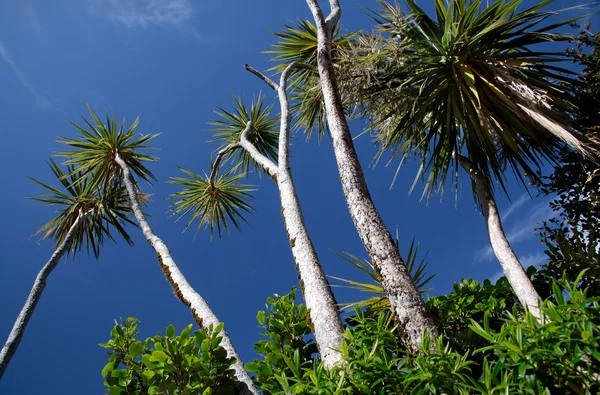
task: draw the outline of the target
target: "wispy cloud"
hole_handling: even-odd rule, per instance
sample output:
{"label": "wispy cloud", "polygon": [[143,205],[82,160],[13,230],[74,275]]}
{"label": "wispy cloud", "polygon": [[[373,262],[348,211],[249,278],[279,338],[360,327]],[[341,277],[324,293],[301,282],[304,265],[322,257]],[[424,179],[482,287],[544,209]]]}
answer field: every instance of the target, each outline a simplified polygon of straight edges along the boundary
{"label": "wispy cloud", "polygon": [[477,250],[473,253],[473,259],[475,263],[478,263],[487,261],[491,260],[493,256],[493,251],[490,245],[481,248]]}
{"label": "wispy cloud", "polygon": [[50,101],[37,92],[37,91],[21,72],[13,60],[5,46],[0,42],[0,57],[8,64],[15,74],[20,82],[30,93],[35,99],[38,106],[42,109],[47,110],[51,110],[55,108]]}
{"label": "wispy cloud", "polygon": [[91,11],[104,13],[110,19],[123,24],[130,28],[140,27],[145,28],[151,25],[164,26],[171,26],[183,24],[193,17],[194,11],[191,0],[94,0],[90,2]]}
{"label": "wispy cloud", "polygon": [[504,221],[514,212],[520,208],[523,204],[527,202],[530,198],[529,194],[524,193],[518,200],[517,200],[511,204],[511,205],[506,212],[502,215],[501,220]]}
{"label": "wispy cloud", "polygon": [[38,13],[36,9],[33,5],[29,3],[25,5],[25,18],[27,22],[32,29],[34,31],[39,34],[42,32],[43,28]]}
{"label": "wispy cloud", "polygon": [[145,29],[153,26],[160,27],[173,28],[179,31],[189,38],[203,42],[211,41],[200,32],[192,23],[196,10],[192,0],[89,0],[89,8],[92,13],[101,15],[110,20],[131,29]]}
{"label": "wispy cloud", "polygon": [[[543,200],[533,206],[522,215],[522,219],[510,227],[506,234],[508,240],[513,247],[516,244],[521,243],[530,239],[535,236],[534,228],[537,224],[550,218],[557,214],[550,208],[548,200]],[[491,246],[487,245],[475,250],[473,254],[473,259],[475,263],[479,263],[492,260],[494,256]],[[508,213],[517,211],[525,202],[519,203],[522,197],[509,208]],[[503,222],[507,215],[504,215]]]}
{"label": "wispy cloud", "polygon": [[522,256],[520,259],[521,263],[524,268],[527,268],[531,266],[538,267],[542,264],[546,263],[548,258],[547,257],[542,251],[535,252],[537,253]]}

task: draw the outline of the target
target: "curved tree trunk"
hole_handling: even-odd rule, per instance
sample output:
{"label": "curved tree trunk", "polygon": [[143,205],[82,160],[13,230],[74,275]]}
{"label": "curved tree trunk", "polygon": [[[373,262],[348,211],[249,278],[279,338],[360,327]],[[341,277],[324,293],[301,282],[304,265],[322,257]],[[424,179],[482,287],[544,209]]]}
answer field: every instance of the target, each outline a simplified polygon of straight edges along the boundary
{"label": "curved tree trunk", "polygon": [[329,128],[333,143],[334,151],[344,195],[352,218],[359,235],[370,257],[382,279],[382,286],[386,293],[396,320],[404,332],[406,345],[412,349],[419,348],[426,330],[431,338],[437,335],[437,330],[428,312],[424,301],[412,281],[392,237],[375,207],[369,192],[353,143],[352,137],[344,114],[341,97],[336,83],[331,55],[331,38],[333,28],[340,19],[341,9],[338,0],[330,0],[331,14],[325,19],[317,0],[307,0],[318,30],[317,64]]}
{"label": "curved tree trunk", "polygon": [[521,304],[531,312],[535,317],[540,318],[540,313],[538,305],[540,298],[537,292],[510,245],[503,229],[501,219],[488,180],[482,175],[480,170],[466,157],[462,155],[457,155],[457,159],[459,163],[468,173],[475,184],[477,196],[482,209],[492,249],[500,264],[504,273]]}
{"label": "curved tree trunk", "polygon": [[[123,179],[127,189],[132,209],[145,237],[155,251],[160,265],[176,295],[185,305],[189,307],[197,323],[203,328],[207,328],[211,325],[215,328],[220,322],[207,303],[191,286],[181,272],[172,258],[169,250],[163,241],[154,234],[140,206],[139,199],[129,168],[117,153],[114,159],[123,172]],[[254,386],[250,377],[244,368],[243,364],[226,331],[223,329],[219,336],[222,336],[221,345],[226,350],[229,357],[237,360],[233,366],[237,380],[240,393],[247,394],[259,395],[259,391]]]}
{"label": "curved tree trunk", "polygon": [[47,263],[39,272],[35,280],[29,295],[23,307],[16,320],[5,344],[0,352],[0,380],[4,373],[16,351],[21,341],[26,327],[40,299],[48,277],[55,268],[63,255],[69,248],[76,229],[81,219],[86,214],[80,213],[69,229],[62,243],[56,249]]}
{"label": "curved tree trunk", "polygon": [[[293,62],[281,75],[279,85],[247,65],[246,68],[267,82],[278,94],[281,110],[280,128],[278,154],[278,164],[275,169],[273,163],[262,166],[266,169],[273,169],[278,173],[269,175],[277,182],[279,191],[283,218],[293,256],[295,261],[303,294],[311,322],[316,343],[325,366],[329,368],[344,363],[340,350],[344,331],[336,301],[328,281],[323,271],[316,251],[305,223],[301,207],[292,175],[289,156],[289,141],[291,117],[287,95],[287,76],[297,65]],[[263,156],[256,156],[257,151],[250,149],[249,153],[255,157],[259,163],[271,160]],[[242,134],[242,147],[247,147],[250,143],[246,137],[251,125]]]}

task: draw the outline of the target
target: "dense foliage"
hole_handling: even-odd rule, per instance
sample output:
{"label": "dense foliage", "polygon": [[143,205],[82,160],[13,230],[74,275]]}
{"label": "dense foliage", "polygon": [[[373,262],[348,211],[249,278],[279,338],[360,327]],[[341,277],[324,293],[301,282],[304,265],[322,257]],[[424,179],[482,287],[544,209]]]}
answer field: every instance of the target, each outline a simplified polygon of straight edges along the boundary
{"label": "dense foliage", "polygon": [[[568,278],[573,280],[581,270],[588,269],[582,281],[592,295],[600,295],[600,233],[600,176],[597,158],[585,158],[566,148],[560,152],[560,162],[550,175],[542,177],[538,187],[543,195],[555,196],[550,207],[557,213],[554,218],[542,224],[540,231],[541,239],[547,246],[548,263],[542,266],[540,272],[546,278],[558,277],[565,271]],[[576,62],[583,67],[580,77],[580,83],[573,87],[573,92],[578,104],[578,110],[575,115],[579,126],[588,137],[589,144],[598,149],[598,134],[600,130],[600,34],[590,34],[588,25],[577,39],[577,48],[570,52]],[[538,288],[548,290],[548,282],[538,281]]]}
{"label": "dense foliage", "polygon": [[[519,309],[505,279],[494,284],[486,280],[483,285],[473,280],[463,280],[450,294],[431,298],[428,303],[443,334],[435,342],[435,348],[427,340],[418,353],[408,352],[403,345],[397,327],[387,319],[385,311],[356,309],[354,314],[346,318],[347,327],[341,353],[348,364],[327,371],[316,354],[305,306],[295,303],[295,288],[290,294],[268,298],[266,311],[259,311],[257,317],[264,339],[254,344],[260,358],[245,365],[255,376],[256,383],[267,394],[427,394],[562,393],[593,394],[600,390],[600,322],[599,297],[589,298],[586,290],[581,290],[565,279],[553,283],[552,291],[555,302],[545,300],[540,307],[545,317],[540,321]],[[159,334],[142,342],[136,339],[137,320],[129,318],[125,323],[116,325],[111,332],[112,339],[102,346],[108,349],[109,361],[102,373],[112,394],[188,394],[235,393],[232,371],[228,369],[231,363],[219,344],[218,330],[191,332],[191,326],[183,330],[180,336],[175,336],[175,329],[170,326],[164,335]]]}

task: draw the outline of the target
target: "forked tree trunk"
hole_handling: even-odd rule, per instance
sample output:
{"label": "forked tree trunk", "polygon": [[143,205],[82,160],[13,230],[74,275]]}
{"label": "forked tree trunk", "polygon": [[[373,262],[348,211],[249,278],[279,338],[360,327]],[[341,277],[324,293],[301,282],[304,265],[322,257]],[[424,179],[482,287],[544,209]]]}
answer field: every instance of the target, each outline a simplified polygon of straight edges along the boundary
{"label": "forked tree trunk", "polygon": [[514,291],[521,304],[532,313],[535,317],[540,318],[540,313],[538,305],[540,298],[532,283],[511,247],[503,229],[500,215],[488,181],[482,174],[480,170],[466,157],[462,155],[457,155],[457,159],[459,163],[467,172],[475,184],[476,192],[486,224],[490,242],[492,249],[500,264],[506,277]]}
{"label": "forked tree trunk", "polygon": [[431,337],[437,336],[437,330],[428,312],[424,301],[412,281],[392,237],[372,201],[353,143],[352,137],[344,114],[341,97],[336,82],[331,54],[331,38],[333,28],[340,19],[341,9],[338,0],[330,0],[331,12],[326,20],[316,0],[307,0],[318,30],[317,64],[329,128],[333,143],[334,152],[344,195],[352,218],[358,233],[371,259],[382,279],[382,286],[390,302],[391,308],[396,320],[404,332],[406,345],[413,350],[421,345],[425,331]]}
{"label": "forked tree trunk", "polygon": [[277,165],[253,148],[247,138],[251,128],[250,123],[242,134],[240,143],[277,183],[280,194],[283,218],[293,256],[295,261],[304,298],[312,325],[316,343],[323,361],[328,368],[345,363],[340,352],[344,331],[336,301],[328,281],[323,271],[311,238],[305,223],[301,207],[292,175],[289,156],[289,141],[291,117],[287,95],[287,81],[288,75],[297,64],[290,64],[281,75],[279,86],[257,71],[247,66],[245,68],[257,75],[273,88],[278,94],[281,110],[280,129]]}
{"label": "forked tree trunk", "polygon": [[[140,206],[138,194],[132,177],[129,168],[117,152],[115,160],[123,172],[123,179],[127,189],[132,209],[146,239],[155,251],[160,265],[166,277],[178,298],[190,309],[198,325],[206,329],[210,326],[216,327],[220,322],[207,303],[191,286],[181,272],[172,258],[169,250],[163,241],[154,234]],[[233,367],[238,384],[238,388],[242,394],[248,394],[259,395],[259,391],[254,386],[250,377],[244,368],[243,364],[224,328],[219,335],[222,337],[221,346],[227,351],[228,357],[236,359]]]}
{"label": "forked tree trunk", "polygon": [[5,344],[0,352],[0,380],[3,375],[18,347],[22,338],[27,325],[41,297],[43,291],[46,285],[47,278],[56,267],[61,258],[70,246],[78,225],[81,219],[86,214],[80,213],[69,229],[63,241],[56,249],[47,263],[39,272],[35,280],[29,295],[23,307],[16,320]]}

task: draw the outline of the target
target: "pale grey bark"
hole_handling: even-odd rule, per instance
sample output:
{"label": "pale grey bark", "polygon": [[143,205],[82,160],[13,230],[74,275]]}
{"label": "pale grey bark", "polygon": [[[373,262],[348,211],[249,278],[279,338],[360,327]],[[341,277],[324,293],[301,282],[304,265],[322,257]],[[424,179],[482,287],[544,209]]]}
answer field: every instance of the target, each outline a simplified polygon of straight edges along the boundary
{"label": "pale grey bark", "polygon": [[460,164],[467,172],[475,184],[476,192],[487,227],[491,247],[501,266],[505,275],[521,304],[532,313],[535,317],[540,318],[539,304],[540,298],[532,283],[514,252],[505,234],[503,229],[500,215],[488,181],[477,167],[466,156],[454,154]]}
{"label": "pale grey bark", "polygon": [[404,332],[406,346],[415,350],[422,342],[425,331],[431,337],[437,336],[437,330],[428,312],[424,301],[412,281],[392,237],[375,207],[369,192],[362,169],[355,150],[347,121],[344,115],[341,97],[336,82],[331,54],[331,42],[332,30],[341,17],[341,9],[338,0],[330,0],[331,13],[325,19],[317,0],[307,0],[315,21],[318,31],[317,63],[329,129],[333,142],[334,152],[344,195],[352,218],[359,235],[382,280],[381,284],[386,293],[396,320]]}
{"label": "pale grey bark", "polygon": [[23,307],[16,320],[5,344],[0,352],[0,380],[4,373],[16,351],[22,339],[26,327],[40,299],[48,277],[55,268],[63,255],[69,249],[77,227],[82,217],[87,214],[81,212],[69,229],[64,239],[56,249],[47,263],[40,271],[35,280],[29,295]]}
{"label": "pale grey bark", "polygon": [[281,109],[280,129],[277,165],[256,150],[248,140],[247,136],[252,127],[250,123],[242,133],[240,145],[249,152],[253,159],[267,170],[268,174],[277,182],[281,200],[282,214],[290,245],[299,275],[301,287],[312,325],[316,343],[323,361],[328,368],[345,363],[340,352],[344,331],[336,301],[328,281],[323,271],[316,251],[306,225],[292,175],[289,156],[289,142],[291,117],[287,94],[287,81],[289,73],[298,65],[290,64],[281,75],[279,85],[246,64],[245,68],[263,80],[277,92]]}
{"label": "pale grey bark", "polygon": [[236,144],[233,144],[226,147],[219,151],[215,159],[210,176],[209,178],[211,187],[214,188],[215,184],[215,179],[219,169],[221,160],[226,154],[235,149],[240,145]]}
{"label": "pale grey bark", "polygon": [[[207,303],[190,285],[172,258],[169,250],[163,241],[154,234],[141,208],[137,191],[133,178],[128,167],[117,152],[114,159],[123,172],[123,180],[128,191],[131,207],[146,239],[155,251],[160,265],[167,279],[173,288],[176,295],[185,305],[189,307],[198,325],[204,328],[211,326],[216,327],[220,322]],[[221,345],[227,352],[229,358],[234,358],[236,362],[233,366],[241,394],[259,395],[259,391],[255,387],[229,337],[224,328],[220,334],[222,338]]]}

